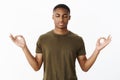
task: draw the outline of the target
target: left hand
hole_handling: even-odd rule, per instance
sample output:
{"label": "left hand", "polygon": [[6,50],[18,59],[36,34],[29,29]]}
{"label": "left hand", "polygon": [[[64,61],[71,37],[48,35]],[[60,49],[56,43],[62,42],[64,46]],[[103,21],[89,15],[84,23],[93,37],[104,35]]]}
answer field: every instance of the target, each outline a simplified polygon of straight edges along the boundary
{"label": "left hand", "polygon": [[103,37],[100,37],[97,41],[96,46],[96,48],[99,52],[101,50],[108,45],[111,41],[111,37],[110,34],[107,38]]}

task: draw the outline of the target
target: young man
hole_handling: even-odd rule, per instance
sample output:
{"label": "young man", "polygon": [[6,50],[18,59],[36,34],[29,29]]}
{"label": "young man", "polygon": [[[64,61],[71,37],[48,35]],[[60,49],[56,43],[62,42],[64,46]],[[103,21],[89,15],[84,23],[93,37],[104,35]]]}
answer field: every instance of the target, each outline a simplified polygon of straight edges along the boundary
{"label": "young man", "polygon": [[[29,63],[35,71],[39,70],[40,69],[43,62],[44,62],[44,76],[43,80],[77,80],[76,72],[75,67],[75,63],[76,59],[77,59],[79,63],[82,70],[86,72],[87,71],[89,70],[96,60],[97,57],[101,50],[109,44],[111,40],[111,38],[109,35],[107,39],[103,37],[102,37],[97,40],[96,47],[92,55],[87,60],[86,53],[83,38],[75,34],[67,29],[67,25],[70,19],[70,10],[68,6],[64,4],[59,4],[53,8],[53,15],[52,17],[54,21],[55,27],[52,31],[47,32],[47,33],[40,36],[37,42],[36,51],[36,56],[34,57],[29,50],[26,44],[24,37],[20,35],[15,36],[15,37],[12,35],[10,35],[10,37],[15,44],[20,47],[21,47]],[[105,40],[101,43],[101,39]]]}

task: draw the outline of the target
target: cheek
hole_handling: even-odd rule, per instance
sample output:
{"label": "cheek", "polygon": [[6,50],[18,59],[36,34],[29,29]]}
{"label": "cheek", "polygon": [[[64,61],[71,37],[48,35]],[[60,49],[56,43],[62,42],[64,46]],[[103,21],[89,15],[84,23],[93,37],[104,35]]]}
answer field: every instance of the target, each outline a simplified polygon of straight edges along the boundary
{"label": "cheek", "polygon": [[66,23],[68,23],[69,20],[67,19],[63,21]]}
{"label": "cheek", "polygon": [[54,23],[58,23],[60,21],[58,19],[54,19]]}
{"label": "cheek", "polygon": [[58,25],[58,21],[56,20],[54,20],[54,24],[57,25]]}

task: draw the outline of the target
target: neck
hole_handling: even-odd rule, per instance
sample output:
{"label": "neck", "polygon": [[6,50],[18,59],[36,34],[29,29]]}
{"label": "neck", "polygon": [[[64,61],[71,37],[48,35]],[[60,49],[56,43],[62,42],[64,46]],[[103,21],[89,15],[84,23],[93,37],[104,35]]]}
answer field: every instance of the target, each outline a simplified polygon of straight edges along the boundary
{"label": "neck", "polygon": [[67,34],[69,31],[66,29],[54,29],[54,33],[62,35]]}

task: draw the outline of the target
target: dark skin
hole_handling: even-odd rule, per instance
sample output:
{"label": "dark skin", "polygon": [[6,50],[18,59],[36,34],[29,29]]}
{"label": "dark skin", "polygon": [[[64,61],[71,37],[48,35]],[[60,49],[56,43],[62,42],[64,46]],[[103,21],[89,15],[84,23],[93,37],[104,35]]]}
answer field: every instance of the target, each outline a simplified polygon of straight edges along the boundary
{"label": "dark skin", "polygon": [[[82,70],[85,71],[85,72],[89,70],[96,60],[101,50],[107,46],[111,41],[111,36],[106,37],[108,38],[102,37],[100,37],[97,41],[95,49],[92,54],[88,59],[86,56],[87,55],[81,55],[77,57],[79,63]],[[34,70],[37,71],[41,68],[42,62],[43,64],[42,54],[37,54],[37,52],[35,58],[31,53],[26,44],[25,38],[21,35],[13,36],[11,33],[10,37],[13,42],[22,49],[29,63]],[[54,33],[58,34],[63,35],[67,33],[68,33],[69,30],[67,28],[68,23],[71,17],[69,12],[66,9],[62,8],[57,8],[57,9],[53,11],[52,20],[53,18],[55,26],[54,31]],[[102,44],[101,41],[101,40],[103,40]]]}

